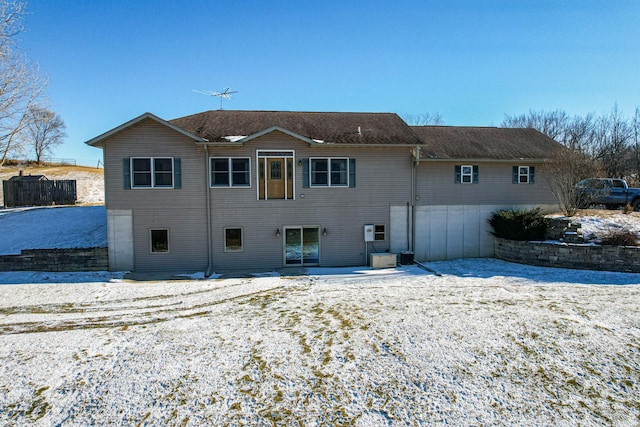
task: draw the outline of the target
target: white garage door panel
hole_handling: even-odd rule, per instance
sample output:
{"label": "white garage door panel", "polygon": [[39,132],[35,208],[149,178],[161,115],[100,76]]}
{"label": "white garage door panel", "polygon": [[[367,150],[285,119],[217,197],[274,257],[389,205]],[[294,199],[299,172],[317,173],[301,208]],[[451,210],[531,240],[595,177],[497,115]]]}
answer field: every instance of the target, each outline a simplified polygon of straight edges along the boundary
{"label": "white garage door panel", "polygon": [[[498,206],[492,205],[474,206],[459,205],[455,206],[417,206],[415,212],[415,259],[419,261],[432,261],[461,258],[490,257],[494,255],[494,239],[491,233],[492,229],[487,221],[494,212],[500,209],[530,209],[536,206]],[[406,249],[406,206],[391,207],[392,237],[391,247],[394,252],[399,252]],[[552,206],[542,206],[543,211],[553,211],[558,208]]]}

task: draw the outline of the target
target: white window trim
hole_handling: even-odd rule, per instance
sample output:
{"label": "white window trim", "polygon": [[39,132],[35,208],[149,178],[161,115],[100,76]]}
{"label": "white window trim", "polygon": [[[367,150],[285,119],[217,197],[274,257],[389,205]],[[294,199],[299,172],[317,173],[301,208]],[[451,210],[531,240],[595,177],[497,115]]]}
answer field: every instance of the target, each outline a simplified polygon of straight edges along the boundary
{"label": "white window trim", "polygon": [[[350,170],[350,164],[349,157],[309,157],[309,187],[314,188],[326,188],[330,187],[339,188],[349,188]],[[331,183],[331,160],[346,160],[346,183],[337,185]],[[313,184],[313,173],[312,168],[313,160],[326,160],[328,168],[327,173],[327,185]]]}
{"label": "white window trim", "polygon": [[[223,236],[224,252],[227,253],[234,253],[243,252],[244,250],[244,228],[242,227],[225,227],[223,230]],[[229,229],[239,229],[241,232],[240,245],[240,249],[229,249],[227,246],[226,235],[226,231]]]}
{"label": "white window trim", "polygon": [[[131,189],[174,189],[175,185],[175,166],[174,157],[130,157],[130,185]],[[171,186],[155,186],[155,161],[153,161],[157,159],[171,159],[171,172],[172,182]],[[134,161],[139,159],[146,160],[146,159],[150,160],[151,172],[151,185],[147,186],[135,185]]]}
{"label": "white window trim", "polygon": [[[209,156],[209,188],[252,188],[251,157],[242,157],[220,156]],[[229,168],[228,172],[229,184],[227,185],[213,185],[212,166],[212,159],[227,159]],[[249,170],[249,180],[247,185],[233,185],[233,179],[232,160],[235,159],[247,159],[249,162],[248,166]]]}
{"label": "white window trim", "polygon": [[[461,165],[460,170],[460,183],[463,184],[473,184],[473,165]],[[464,173],[464,168],[468,168],[470,169],[470,173]],[[469,181],[467,182],[464,180],[465,176],[469,176]]]}
{"label": "white window trim", "polygon": [[[170,239],[170,232],[168,228],[150,228],[149,231],[149,248],[150,254],[154,255],[161,254],[166,254],[170,253],[170,246],[171,248]],[[154,251],[153,248],[153,243],[152,232],[154,231],[166,231],[167,235],[167,251]]]}
{"label": "white window trim", "polygon": [[[529,184],[530,182],[530,167],[528,166],[518,166],[518,179],[517,183],[520,184]],[[526,168],[526,174],[522,174],[521,172],[521,168]],[[524,177],[522,176],[526,177],[526,181],[521,181],[521,177]]]}
{"label": "white window trim", "polygon": [[[374,224],[374,229],[373,227],[374,233],[374,238],[373,242],[380,242],[387,241],[387,228],[386,224]],[[376,232],[376,228],[379,227],[383,227],[384,231],[382,233],[380,232]],[[376,239],[376,235],[383,234],[383,238],[382,240],[378,239]]]}

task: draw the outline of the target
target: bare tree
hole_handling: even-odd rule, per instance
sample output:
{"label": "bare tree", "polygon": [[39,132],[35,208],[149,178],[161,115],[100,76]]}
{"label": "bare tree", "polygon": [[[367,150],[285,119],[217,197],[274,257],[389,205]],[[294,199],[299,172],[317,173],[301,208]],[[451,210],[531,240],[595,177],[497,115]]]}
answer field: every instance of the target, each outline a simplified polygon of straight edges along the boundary
{"label": "bare tree", "polygon": [[562,132],[563,136],[562,144],[573,150],[590,155],[593,155],[592,145],[592,141],[594,129],[594,118],[593,114],[589,114],[584,117],[576,116],[569,118],[566,122],[564,131]]}
{"label": "bare tree", "polygon": [[44,81],[39,75],[38,71],[17,48],[17,36],[22,30],[22,19],[25,9],[25,3],[20,1],[0,0],[0,167],[4,162],[18,140],[17,136],[26,123],[29,107],[34,103],[44,88]]}
{"label": "bare tree", "polygon": [[601,161],[605,172],[608,177],[620,178],[624,178],[629,168],[629,159],[632,151],[629,145],[632,135],[632,128],[627,120],[625,120],[618,108],[617,104],[615,104],[610,114],[606,114],[600,117],[596,122],[594,133],[593,143],[595,148],[595,158]]}
{"label": "bare tree", "polygon": [[564,139],[564,135],[569,119],[567,113],[561,110],[550,111],[550,112],[530,110],[527,114],[523,114],[515,116],[506,115],[501,125],[502,127],[515,128],[533,128],[538,130],[544,134],[557,141],[562,143]]}
{"label": "bare tree", "polygon": [[440,126],[444,125],[444,121],[439,111],[434,113],[414,114],[402,114],[401,117],[410,125],[414,126],[418,126],[435,125]]}
{"label": "bare tree", "polygon": [[631,123],[631,145],[633,154],[632,163],[631,173],[628,178],[631,184],[637,187],[640,183],[640,107],[636,107]]}
{"label": "bare tree", "polygon": [[26,125],[21,133],[21,137],[26,145],[32,148],[35,154],[37,163],[41,165],[43,156],[45,153],[51,153],[54,147],[61,144],[66,136],[65,131],[66,127],[60,116],[48,109],[36,106],[32,106],[28,111]]}
{"label": "bare tree", "polygon": [[546,160],[544,166],[546,184],[556,199],[562,211],[566,216],[570,217],[576,214],[578,209],[581,205],[581,201],[578,199],[579,195],[576,189],[576,183],[585,178],[597,175],[598,166],[596,162],[588,156],[578,151],[568,148],[566,148],[557,152],[555,156]]}

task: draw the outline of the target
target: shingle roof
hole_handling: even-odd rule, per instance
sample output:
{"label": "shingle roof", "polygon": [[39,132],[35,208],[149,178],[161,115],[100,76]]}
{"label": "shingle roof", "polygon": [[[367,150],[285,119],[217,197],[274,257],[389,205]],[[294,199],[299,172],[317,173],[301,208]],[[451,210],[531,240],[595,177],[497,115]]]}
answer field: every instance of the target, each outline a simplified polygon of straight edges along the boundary
{"label": "shingle roof", "polygon": [[412,126],[413,131],[419,136],[423,143],[421,154],[421,159],[494,159],[498,160],[521,159],[541,159],[549,157],[554,151],[561,150],[562,146],[555,141],[535,129],[527,128],[464,127],[438,126]]}
{"label": "shingle roof", "polygon": [[322,141],[326,143],[375,145],[379,144],[410,145],[421,144],[420,139],[400,117],[393,113],[316,112],[258,111],[213,110],[171,120],[170,123],[211,142],[228,142],[230,136],[249,136],[274,127],[279,127],[312,140]]}

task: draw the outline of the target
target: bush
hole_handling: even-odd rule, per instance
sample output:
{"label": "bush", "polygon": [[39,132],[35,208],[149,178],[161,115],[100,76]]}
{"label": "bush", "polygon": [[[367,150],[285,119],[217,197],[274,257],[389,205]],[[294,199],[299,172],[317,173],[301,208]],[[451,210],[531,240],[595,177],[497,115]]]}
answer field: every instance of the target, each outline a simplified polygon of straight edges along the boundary
{"label": "bush", "polygon": [[491,217],[487,220],[493,228],[492,234],[497,237],[512,240],[526,241],[533,240],[544,240],[548,225],[548,221],[541,212],[539,208],[528,210],[499,210],[493,213]]}
{"label": "bush", "polygon": [[625,229],[618,229],[616,230],[611,230],[600,239],[600,244],[610,246],[639,246],[637,234],[629,230]]}

